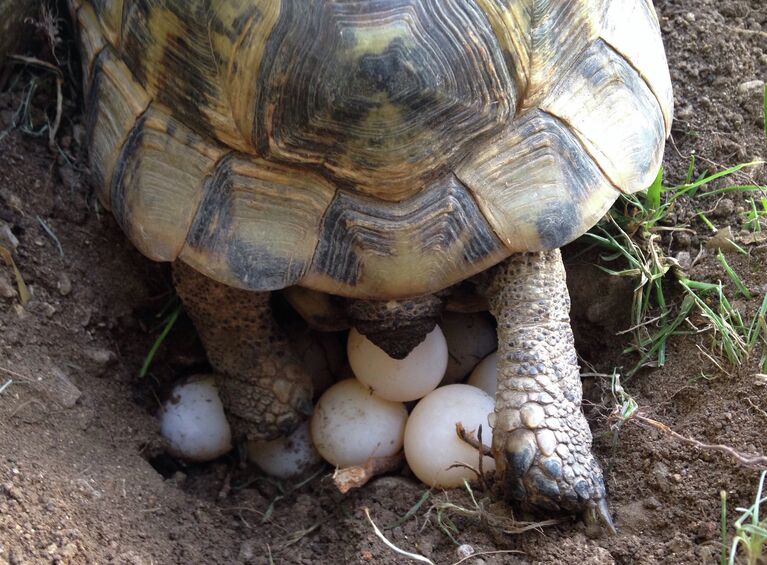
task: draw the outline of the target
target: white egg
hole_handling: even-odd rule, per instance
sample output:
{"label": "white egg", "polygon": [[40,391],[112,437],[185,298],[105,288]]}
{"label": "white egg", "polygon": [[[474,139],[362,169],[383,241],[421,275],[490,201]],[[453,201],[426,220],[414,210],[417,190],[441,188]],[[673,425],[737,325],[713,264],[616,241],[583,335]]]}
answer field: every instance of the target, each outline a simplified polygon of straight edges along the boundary
{"label": "white egg", "polygon": [[446,312],[443,316],[441,326],[446,340],[449,353],[449,358],[446,372],[442,381],[442,385],[451,384],[463,380],[482,359],[497,348],[497,339],[495,325],[489,314],[482,312],[467,314],[452,312]]}
{"label": "white egg", "polygon": [[231,430],[224,413],[224,409],[212,377],[196,377],[174,388],[170,397],[164,404],[160,414],[160,423],[161,433],[168,445],[169,452],[178,457],[191,461],[201,462],[215,459],[231,449]]}
{"label": "white egg", "polygon": [[382,399],[374,395],[356,379],[348,379],[335,384],[322,395],[315,407],[310,426],[312,439],[316,448],[323,457],[332,464],[339,467],[345,467],[362,464],[372,457],[383,457],[393,455],[401,451],[407,412],[403,404]]}
{"label": "white egg", "polygon": [[319,463],[321,459],[311,440],[308,421],[301,424],[290,436],[277,438],[271,441],[254,441],[248,442],[248,459],[260,467],[265,473],[281,479],[288,479],[301,475]]}
{"label": "white egg", "polygon": [[404,402],[421,398],[437,387],[444,375],[447,366],[448,354],[447,345],[443,334],[438,325],[425,337],[425,339],[402,360],[395,360],[355,329],[350,330],[347,346],[348,359],[355,376],[378,396],[387,400]]}
{"label": "white egg", "polygon": [[467,382],[467,384],[480,388],[491,396],[495,398],[497,387],[497,367],[498,357],[497,352],[488,356],[477,365],[472,372]]}
{"label": "white egg", "polygon": [[[492,432],[487,419],[494,410],[494,399],[478,388],[463,384],[454,384],[438,388],[420,401],[411,413],[406,426],[404,448],[406,459],[413,473],[423,482],[432,487],[449,488],[461,486],[464,479],[473,480],[477,478],[472,471],[464,467],[448,468],[456,463],[463,463],[478,469],[479,456],[478,451],[460,439],[456,433],[456,423],[461,422],[467,432],[473,432],[476,438],[477,429],[482,425],[482,443],[490,447],[492,443]],[[489,457],[483,457],[483,471],[495,470],[495,460]]]}

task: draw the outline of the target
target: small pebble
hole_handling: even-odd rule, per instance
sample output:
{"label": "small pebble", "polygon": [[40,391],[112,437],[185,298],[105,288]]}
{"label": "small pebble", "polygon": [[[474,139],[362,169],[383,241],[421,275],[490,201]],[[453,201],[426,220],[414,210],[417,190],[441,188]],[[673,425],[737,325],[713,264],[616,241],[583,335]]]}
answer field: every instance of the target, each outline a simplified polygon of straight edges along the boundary
{"label": "small pebble", "polygon": [[101,348],[94,348],[92,349],[86,349],[84,353],[86,357],[95,363],[101,366],[108,366],[117,360],[116,354],[110,350]]}
{"label": "small pebble", "polygon": [[471,545],[467,544],[461,544],[456,550],[456,554],[459,559],[465,559],[469,557],[475,553],[475,549]]}
{"label": "small pebble", "polygon": [[711,214],[712,217],[717,218],[725,218],[730,216],[734,213],[735,209],[735,205],[732,199],[728,198],[722,198],[714,210]]}
{"label": "small pebble", "polygon": [[44,387],[48,396],[53,400],[66,408],[70,408],[74,406],[82,394],[79,388],[76,386],[65,372],[57,367],[52,367],[51,372],[51,378],[44,383]]}
{"label": "small pebble", "polygon": [[8,250],[8,251],[12,252],[19,246],[19,241],[13,233],[10,226],[4,221],[0,220],[0,244]]}
{"label": "small pebble", "polygon": [[4,274],[0,274],[0,297],[8,299],[16,298],[17,292],[13,286],[10,281]]}
{"label": "small pebble", "polygon": [[57,282],[57,288],[59,292],[62,296],[66,296],[70,294],[72,290],[72,283],[70,279],[66,273],[60,273]]}
{"label": "small pebble", "polygon": [[741,93],[746,93],[754,91],[758,91],[763,89],[765,82],[759,79],[748,81],[741,83],[738,87],[738,91]]}
{"label": "small pebble", "polygon": [[687,273],[691,268],[692,262],[691,254],[687,251],[679,251],[675,256],[675,258],[679,264],[680,268]]}

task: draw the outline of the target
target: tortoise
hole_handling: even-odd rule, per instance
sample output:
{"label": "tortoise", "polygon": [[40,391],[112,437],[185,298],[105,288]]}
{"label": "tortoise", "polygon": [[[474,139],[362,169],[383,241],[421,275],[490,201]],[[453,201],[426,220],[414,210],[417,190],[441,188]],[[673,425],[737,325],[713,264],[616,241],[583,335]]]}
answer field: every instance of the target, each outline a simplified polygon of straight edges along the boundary
{"label": "tortoise", "polygon": [[203,342],[235,431],[253,440],[290,433],[311,410],[312,388],[270,311],[270,293],[286,288],[314,324],[334,326],[343,318],[393,356],[402,358],[433,328],[453,290],[472,283],[485,296],[498,325],[498,380],[492,449],[506,493],[512,500],[551,511],[582,512],[590,521],[601,517],[611,527],[601,468],[591,451],[591,433],[581,409],[582,392],[569,317],[570,303],[559,248],[594,226],[618,196],[648,187],[658,171],[672,118],[672,92],[657,18],[651,0],[69,0],[81,40],[90,171],[100,199],[136,247],[151,260],[172,263],[176,289]]}

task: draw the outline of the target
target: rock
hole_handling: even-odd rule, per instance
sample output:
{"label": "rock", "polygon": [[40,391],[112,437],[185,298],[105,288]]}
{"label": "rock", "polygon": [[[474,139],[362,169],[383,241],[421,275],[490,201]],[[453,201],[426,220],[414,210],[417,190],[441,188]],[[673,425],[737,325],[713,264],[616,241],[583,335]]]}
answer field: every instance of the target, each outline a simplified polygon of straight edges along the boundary
{"label": "rock", "polygon": [[55,307],[49,303],[41,301],[35,300],[31,300],[27,305],[27,310],[32,313],[44,315],[46,318],[50,318],[54,316],[57,311]]}
{"label": "rock", "polygon": [[659,489],[663,492],[668,492],[671,488],[669,477],[670,472],[666,464],[660,461],[659,461],[654,464],[651,472]]}
{"label": "rock", "polygon": [[696,537],[698,541],[707,541],[717,539],[719,536],[719,526],[713,521],[709,520],[707,521],[702,521],[697,525],[696,532]]}
{"label": "rock", "polygon": [[78,387],[74,385],[66,373],[58,367],[52,367],[50,371],[51,377],[38,382],[39,386],[43,389],[47,397],[54,402],[66,408],[70,408],[74,406],[82,394]]}
{"label": "rock", "polygon": [[735,209],[735,205],[733,200],[729,198],[722,198],[717,205],[713,211],[711,212],[711,216],[715,218],[728,218],[734,213]]}
{"label": "rock", "polygon": [[71,281],[69,277],[66,273],[60,273],[56,285],[57,289],[62,296],[66,296],[70,294],[72,290],[72,285]]}
{"label": "rock", "polygon": [[0,297],[8,299],[14,299],[17,295],[17,291],[5,275],[0,273]]}
{"label": "rock", "polygon": [[85,357],[102,367],[109,366],[117,360],[117,356],[113,351],[102,348],[91,348],[84,351]]}
{"label": "rock", "polygon": [[691,254],[687,251],[681,251],[676,254],[675,258],[678,263],[680,268],[685,272],[689,272],[692,265],[692,259]]}
{"label": "rock", "polygon": [[11,230],[10,225],[0,219],[0,246],[5,247],[8,251],[13,252],[17,248],[19,244],[18,240]]}
{"label": "rock", "polygon": [[738,87],[738,91],[741,93],[747,93],[755,91],[759,91],[763,90],[765,84],[764,80],[756,79],[757,80],[752,80],[741,83]]}
{"label": "rock", "polygon": [[253,540],[245,540],[241,545],[237,558],[238,562],[247,563],[253,561],[256,555],[256,542]]}
{"label": "rock", "polygon": [[456,554],[458,559],[462,560],[467,558],[475,553],[475,549],[471,545],[467,544],[461,544],[456,550]]}

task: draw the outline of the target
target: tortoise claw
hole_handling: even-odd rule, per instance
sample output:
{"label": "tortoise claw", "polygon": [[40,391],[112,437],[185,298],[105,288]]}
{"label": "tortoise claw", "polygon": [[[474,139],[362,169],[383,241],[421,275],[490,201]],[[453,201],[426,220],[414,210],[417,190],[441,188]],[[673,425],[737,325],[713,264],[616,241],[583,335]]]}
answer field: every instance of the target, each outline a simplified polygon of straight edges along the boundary
{"label": "tortoise claw", "polygon": [[600,522],[611,534],[616,535],[617,531],[614,525],[606,498],[600,498],[596,504],[589,505],[584,512],[583,517],[584,522],[589,526],[599,527]]}

